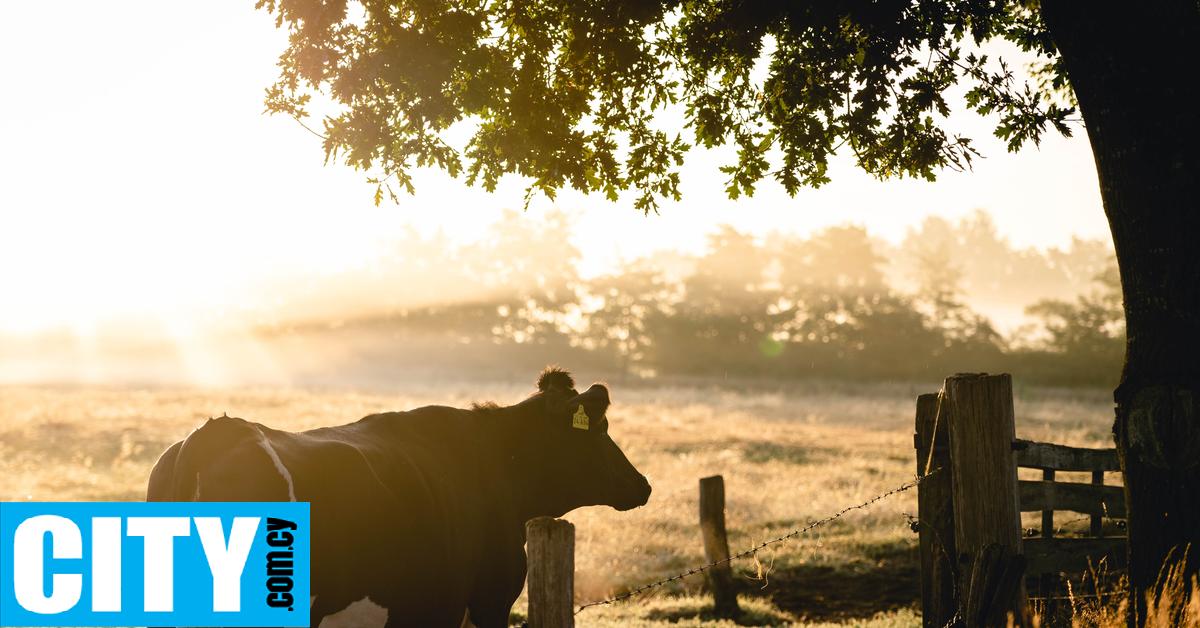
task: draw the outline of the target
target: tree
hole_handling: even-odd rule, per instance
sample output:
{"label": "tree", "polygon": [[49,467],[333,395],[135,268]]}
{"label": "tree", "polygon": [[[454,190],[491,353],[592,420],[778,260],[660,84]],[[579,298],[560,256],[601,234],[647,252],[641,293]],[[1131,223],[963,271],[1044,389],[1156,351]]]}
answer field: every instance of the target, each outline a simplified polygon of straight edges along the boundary
{"label": "tree", "polygon": [[954,313],[961,310],[965,305],[959,300],[962,292],[963,270],[952,262],[949,250],[945,242],[939,242],[936,246],[919,252],[916,259],[918,288],[916,295],[918,300],[927,307],[935,325],[942,328],[949,323]]}
{"label": "tree", "polygon": [[1073,353],[1103,359],[1116,355],[1124,346],[1124,319],[1120,301],[1120,284],[1115,266],[1095,278],[1101,288],[1088,294],[1079,295],[1075,303],[1059,299],[1042,299],[1026,308],[1027,314],[1041,318],[1048,334],[1047,349],[1057,353]]}
{"label": "tree", "polygon": [[709,235],[706,255],[698,259],[694,272],[683,281],[683,297],[675,306],[675,315],[662,336],[663,343],[657,358],[660,363],[669,364],[680,370],[697,372],[735,369],[744,372],[755,369],[761,355],[777,356],[780,345],[770,336],[778,322],[791,315],[771,307],[779,301],[779,293],[769,288],[764,274],[769,260],[750,234],[742,234],[729,225],[720,225],[717,233]]}
{"label": "tree", "polygon": [[[981,349],[995,353],[999,351],[1001,340],[1000,335],[987,318],[971,310],[961,299],[963,292],[962,283],[964,274],[961,268],[952,261],[947,241],[942,240],[928,247],[918,247],[916,258],[917,301],[924,306],[933,324],[945,337],[946,348],[967,349]],[[990,255],[999,256],[1009,252],[1007,248],[996,247],[979,256],[985,259]],[[985,238],[984,243],[999,242],[993,238]],[[988,260],[1004,264],[1004,258]]]}
{"label": "tree", "polygon": [[589,294],[599,302],[587,316],[586,338],[597,347],[612,349],[619,361],[622,379],[637,366],[646,361],[648,351],[656,344],[653,329],[658,320],[670,314],[670,304],[673,288],[659,269],[653,267],[643,259],[626,265],[621,272],[600,276],[588,282]]}
{"label": "tree", "polygon": [[1087,293],[1079,295],[1074,302],[1061,299],[1042,299],[1027,307],[1026,314],[1040,319],[1044,335],[1034,340],[1031,345],[1016,353],[1044,364],[1069,381],[1115,381],[1126,343],[1124,312],[1121,305],[1120,286],[1115,260],[1113,264],[1093,278],[1098,286]]}
{"label": "tree", "polygon": [[[843,0],[828,2],[758,0],[581,2],[577,0],[365,2],[363,16],[348,17],[345,0],[259,0],[291,33],[279,83],[268,90],[267,110],[303,117],[311,92],[323,89],[342,109],[323,123],[326,157],[378,172],[376,199],[394,182],[411,191],[410,168],[434,164],[492,190],[501,176],[516,172],[549,197],[565,186],[617,199],[621,190],[636,190],[635,206],[649,213],[661,198],[679,199],[678,171],[690,146],[736,145],[737,159],[725,168],[730,197],[751,193],[768,176],[790,191],[826,183],[828,156],[844,147],[864,170],[878,176],[935,178],[939,168],[966,168],[976,154],[968,139],[944,132],[940,121],[951,113],[944,94],[961,81],[969,83],[966,107],[999,118],[996,133],[1015,151],[1052,128],[1068,135],[1075,108],[1054,104],[1052,91],[1076,101],[1091,143],[1121,272],[1128,336],[1117,401],[1114,434],[1126,481],[1133,625],[1145,622],[1145,597],[1165,561],[1181,561],[1189,543],[1200,541],[1200,405],[1200,235],[1200,122],[1193,114],[1200,95],[1200,9],[1195,0],[1149,0],[1137,3],[1075,0]],[[961,51],[965,38],[977,42],[1005,37],[1043,57],[1040,88],[1019,87],[1005,65],[995,72],[985,57]],[[689,138],[654,127],[654,114],[677,103],[684,106]],[[476,126],[462,150],[447,144],[444,131],[463,121]],[[765,79],[758,81],[753,70],[764,57],[769,63]],[[1200,572],[1200,555],[1187,562],[1187,576]]]}
{"label": "tree", "polygon": [[926,317],[911,299],[891,291],[880,268],[889,261],[878,254],[863,227],[846,225],[827,228],[806,240],[792,239],[782,246],[780,279],[783,302],[792,305],[796,316],[782,326],[801,364],[825,363],[825,372],[839,377],[923,377],[952,365],[979,364],[978,354],[990,351],[989,364],[996,363],[1000,349],[990,325],[953,300],[954,294],[942,295],[949,307],[941,318],[936,310]]}
{"label": "tree", "polygon": [[893,300],[879,268],[887,260],[875,252],[863,227],[846,225],[827,228],[806,240],[796,239],[786,243],[782,251],[781,290],[786,301],[794,305],[796,316],[788,330],[791,341],[808,344],[805,349],[826,345],[839,360],[863,352],[872,339],[863,337],[863,328],[878,327],[865,324],[866,320],[889,308]]}
{"label": "tree", "polygon": [[470,307],[485,306],[483,321],[491,323],[490,333],[493,341],[544,344],[551,340],[567,343],[565,318],[578,309],[577,287],[580,283],[576,267],[580,252],[569,242],[570,228],[569,215],[559,210],[548,214],[544,222],[535,222],[511,210],[505,210],[500,221],[491,225],[485,238],[458,251],[464,274],[479,286],[479,292]]}
{"label": "tree", "polygon": [[975,308],[984,303],[1003,305],[1032,302],[1040,299],[1060,297],[1065,293],[1085,291],[1112,253],[1111,245],[1100,240],[1073,238],[1070,247],[1064,250],[1052,247],[1043,253],[1035,248],[1015,249],[1006,238],[1000,236],[990,213],[979,209],[953,223],[939,216],[926,216],[918,228],[908,228],[906,236],[897,253],[897,269],[903,269],[905,279],[924,276],[923,261],[933,253],[948,256],[948,262],[960,270],[962,294]]}

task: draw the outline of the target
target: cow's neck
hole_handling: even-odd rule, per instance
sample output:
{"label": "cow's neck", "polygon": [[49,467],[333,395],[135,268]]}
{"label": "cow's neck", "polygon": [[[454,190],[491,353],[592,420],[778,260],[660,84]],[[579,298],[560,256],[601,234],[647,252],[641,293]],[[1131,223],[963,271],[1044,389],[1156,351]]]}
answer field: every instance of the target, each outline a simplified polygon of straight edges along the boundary
{"label": "cow's neck", "polygon": [[559,517],[572,509],[567,496],[548,494],[545,488],[555,477],[561,474],[561,470],[549,469],[543,462],[545,458],[544,445],[536,438],[532,436],[538,432],[535,422],[540,418],[515,411],[519,408],[515,406],[498,411],[494,421],[489,421],[487,432],[494,443],[495,461],[498,468],[504,470],[497,473],[497,481],[504,484],[511,497],[515,513],[521,522],[541,516]]}

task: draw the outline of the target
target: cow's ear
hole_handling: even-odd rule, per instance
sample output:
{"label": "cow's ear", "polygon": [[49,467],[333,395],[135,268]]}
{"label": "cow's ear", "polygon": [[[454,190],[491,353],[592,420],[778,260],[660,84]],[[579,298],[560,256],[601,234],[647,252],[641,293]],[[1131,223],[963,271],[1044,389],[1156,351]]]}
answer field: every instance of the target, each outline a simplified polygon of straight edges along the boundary
{"label": "cow's ear", "polygon": [[576,428],[606,433],[608,424],[606,416],[606,411],[610,404],[609,390],[602,384],[594,384],[586,391],[568,400],[565,405],[567,410],[571,415],[572,425]]}
{"label": "cow's ear", "polygon": [[549,366],[541,374],[537,382],[538,391],[545,392],[556,389],[564,391],[573,391],[574,387],[574,380],[567,370],[557,366]]}

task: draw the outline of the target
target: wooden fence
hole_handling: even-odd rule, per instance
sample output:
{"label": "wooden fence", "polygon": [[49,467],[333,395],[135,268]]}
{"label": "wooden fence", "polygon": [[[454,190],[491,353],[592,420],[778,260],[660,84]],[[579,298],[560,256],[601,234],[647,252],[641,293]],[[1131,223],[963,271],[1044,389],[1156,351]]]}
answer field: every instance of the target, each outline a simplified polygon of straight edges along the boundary
{"label": "wooden fence", "polygon": [[[1013,443],[1018,467],[1039,469],[1043,470],[1043,480],[1019,480],[1020,506],[1022,512],[1043,512],[1039,537],[1025,539],[1025,547],[1029,561],[1028,574],[1083,572],[1089,568],[1089,559],[1095,564],[1105,557],[1110,565],[1123,566],[1125,562],[1125,537],[1103,537],[1102,518],[1125,519],[1123,486],[1104,486],[1104,471],[1120,471],[1116,449],[1088,449],[1045,443],[1018,440]],[[1077,512],[1091,516],[1089,538],[1055,538],[1054,514],[1055,510]],[[1091,484],[1055,481],[1056,471],[1091,472]]]}
{"label": "wooden fence", "polygon": [[[574,628],[573,584],[574,564],[574,526],[566,520],[541,517],[526,522],[527,558],[528,628]],[[725,497],[723,476],[701,478],[699,486],[699,518],[701,537],[708,564],[721,563],[704,571],[714,598],[714,616],[733,619],[740,614],[731,567],[728,561],[730,557],[725,522]]]}
{"label": "wooden fence", "polygon": [[[953,621],[966,627],[1004,625],[1010,612],[1029,626],[1022,574],[1079,573],[1107,558],[1109,566],[1125,564],[1125,537],[1102,537],[1102,518],[1122,519],[1125,515],[1122,486],[1104,486],[1104,472],[1120,470],[1115,450],[1083,449],[1016,439],[1010,375],[959,374],[946,379],[941,393],[921,395],[917,401],[915,443],[918,475],[932,474],[918,488],[919,527],[923,590],[922,603],[924,626],[940,628]],[[1079,512],[1091,516],[1091,538],[1055,538],[1054,510]],[[1023,539],[1020,512],[1042,511],[1041,536]],[[1054,481],[1056,471],[1092,472],[1092,484]],[[1017,467],[1042,469],[1043,480],[1018,480]]]}
{"label": "wooden fence", "polygon": [[[1102,518],[1122,519],[1125,515],[1122,487],[1104,485],[1104,472],[1119,470],[1115,450],[1083,449],[1016,439],[1010,375],[958,374],[946,379],[941,393],[921,395],[917,400],[915,445],[918,475],[925,477],[918,487],[918,525],[921,565],[923,622],[928,628],[1005,626],[1010,616],[1023,626],[1030,626],[1024,575],[1082,571],[1106,558],[1111,566],[1125,564],[1125,537],[1103,537]],[[573,628],[574,527],[568,521],[542,518],[527,523],[529,628]],[[710,565],[730,558],[724,519],[725,491],[721,476],[700,480],[700,530],[706,557]],[[719,617],[734,617],[739,613],[730,565],[726,562],[705,571]],[[1091,516],[1091,538],[1060,538],[1055,535],[1055,510],[1079,512]],[[1035,538],[1022,538],[1021,512],[1042,511],[1041,535]],[[1091,472],[1091,484],[1056,481],[1055,472]],[[1018,480],[1018,466],[1043,470],[1043,480]]]}

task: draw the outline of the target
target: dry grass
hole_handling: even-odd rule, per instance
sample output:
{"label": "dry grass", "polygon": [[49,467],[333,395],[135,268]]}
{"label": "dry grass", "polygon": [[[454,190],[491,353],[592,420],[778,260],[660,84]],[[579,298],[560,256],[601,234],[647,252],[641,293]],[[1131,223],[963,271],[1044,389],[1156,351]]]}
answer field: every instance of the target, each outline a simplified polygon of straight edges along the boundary
{"label": "dry grass", "polygon": [[918,628],[921,624],[921,615],[910,609],[877,613],[873,617],[836,622],[810,622],[799,620],[792,614],[780,611],[769,602],[760,598],[740,598],[739,603],[743,613],[736,621],[712,617],[712,601],[701,596],[677,596],[612,607],[595,611],[583,611],[588,614],[577,616],[577,625],[586,628],[663,628],[667,626],[685,628],[732,628],[736,626],[768,626],[786,628]]}
{"label": "dry grass", "polygon": [[[1189,581],[1183,577],[1181,565],[1164,570],[1160,577],[1161,592],[1156,595],[1152,592],[1146,592],[1147,608],[1145,628],[1200,628],[1200,582],[1194,577]],[[1035,617],[1035,627],[1054,625],[1068,625],[1072,628],[1126,628],[1126,616],[1129,603],[1127,599],[1110,600],[1105,603],[1097,603],[1096,598],[1071,596],[1062,618],[1055,621],[1043,621],[1041,617]]]}
{"label": "dry grass", "polygon": [[[1183,577],[1183,564],[1177,564],[1161,575],[1162,593],[1156,597],[1151,594],[1147,594],[1148,608],[1146,627],[1151,628],[1200,628],[1200,582],[1194,577],[1188,581]],[[1120,622],[1112,622],[1110,626],[1118,626]]]}
{"label": "dry grass", "polygon": [[[933,390],[906,384],[850,385],[807,383],[784,390],[745,392],[709,387],[613,387],[612,434],[636,466],[651,477],[655,493],[647,506],[625,514],[605,508],[582,508],[567,515],[577,528],[577,600],[596,601],[703,563],[697,524],[697,480],[716,473],[725,477],[731,550],[737,552],[874,497],[912,479],[915,468],[912,435],[915,394]],[[290,431],[349,422],[373,412],[437,404],[462,406],[474,401],[516,402],[532,391],[532,386],[423,380],[382,392],[293,389],[147,389],[56,387],[0,387],[0,501],[143,500],[146,477],[161,451],[211,416],[227,413]],[[766,576],[808,566],[853,572],[914,560],[916,539],[903,515],[916,513],[916,492],[909,491],[820,527],[800,538],[759,552]],[[1083,446],[1111,447],[1112,406],[1107,393],[1017,389],[1018,437]],[[692,577],[637,603],[583,612],[580,626],[658,625],[672,617],[682,625],[721,625],[703,620],[700,577]],[[879,627],[919,624],[910,610],[853,625]],[[758,568],[753,561],[740,561],[734,571],[756,576]],[[750,593],[764,583],[743,581]],[[774,611],[784,624],[796,617]]]}

